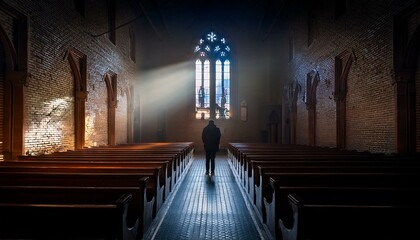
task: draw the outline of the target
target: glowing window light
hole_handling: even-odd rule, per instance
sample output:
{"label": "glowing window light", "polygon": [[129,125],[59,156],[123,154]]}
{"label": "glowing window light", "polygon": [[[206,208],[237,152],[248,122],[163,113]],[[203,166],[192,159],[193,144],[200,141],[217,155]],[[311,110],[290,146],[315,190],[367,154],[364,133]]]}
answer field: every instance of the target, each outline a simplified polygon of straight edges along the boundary
{"label": "glowing window light", "polygon": [[210,31],[203,37],[199,39],[197,47],[196,45],[194,51],[196,56],[195,69],[196,67],[195,85],[196,119],[207,119],[213,117],[219,119],[229,119],[231,89],[230,85],[231,75],[231,68],[230,55],[231,49],[224,37],[219,37],[214,31]]}

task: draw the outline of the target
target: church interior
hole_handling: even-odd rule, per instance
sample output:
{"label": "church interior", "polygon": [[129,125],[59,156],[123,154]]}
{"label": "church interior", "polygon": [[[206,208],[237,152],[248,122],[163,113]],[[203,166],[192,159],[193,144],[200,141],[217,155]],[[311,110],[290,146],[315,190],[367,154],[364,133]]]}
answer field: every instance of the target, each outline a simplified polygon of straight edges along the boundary
{"label": "church interior", "polygon": [[[0,239],[351,239],[417,239],[415,223],[383,221],[388,218],[406,219],[419,213],[420,165],[417,159],[420,148],[420,62],[420,2],[416,0],[225,0],[60,0],[54,1],[0,0],[0,174]],[[221,131],[221,137],[214,176],[204,176],[206,156],[201,132],[211,119]],[[356,221],[358,228],[343,235]]]}

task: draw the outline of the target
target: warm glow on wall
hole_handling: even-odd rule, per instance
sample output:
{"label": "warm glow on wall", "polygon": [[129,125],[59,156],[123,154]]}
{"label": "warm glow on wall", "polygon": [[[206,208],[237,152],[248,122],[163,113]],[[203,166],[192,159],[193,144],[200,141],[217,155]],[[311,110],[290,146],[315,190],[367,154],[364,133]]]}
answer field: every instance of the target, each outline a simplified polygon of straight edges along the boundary
{"label": "warm glow on wall", "polygon": [[[4,156],[0,151],[0,161],[4,161]],[[1,140],[0,143],[1,148],[0,149],[4,149],[3,148],[2,145],[3,147],[3,143]]]}
{"label": "warm glow on wall", "polygon": [[35,155],[49,153],[60,150],[63,144],[64,132],[64,128],[68,127],[63,123],[68,115],[69,105],[72,100],[70,97],[64,97],[51,100],[42,104],[42,109],[35,111],[39,118],[35,121],[32,121],[25,133],[25,152],[29,155]]}
{"label": "warm glow on wall", "polygon": [[94,113],[90,113],[92,114],[86,116],[85,119],[85,147],[89,147],[96,146],[97,144],[93,139],[95,132],[95,119],[96,115]]}

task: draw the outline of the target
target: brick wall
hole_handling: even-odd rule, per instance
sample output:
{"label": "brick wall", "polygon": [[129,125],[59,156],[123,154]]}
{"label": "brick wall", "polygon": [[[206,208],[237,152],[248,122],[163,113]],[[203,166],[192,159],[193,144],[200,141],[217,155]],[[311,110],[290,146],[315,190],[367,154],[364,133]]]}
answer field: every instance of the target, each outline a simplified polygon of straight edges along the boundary
{"label": "brick wall", "polygon": [[[356,56],[348,75],[346,101],[346,143],[348,149],[367,150],[374,152],[395,152],[395,100],[392,82],[393,54],[393,16],[411,4],[415,0],[403,1],[392,0],[372,1],[353,0],[342,16],[335,18],[333,1],[301,1],[300,6],[280,16],[267,42],[250,37],[246,32],[232,26],[216,23],[215,27],[231,41],[234,52],[233,70],[232,119],[217,122],[224,134],[223,142],[261,142],[263,133],[268,130],[268,106],[280,106],[282,87],[295,80],[303,87],[297,102],[297,144],[308,144],[308,116],[305,103],[306,75],[313,70],[318,71],[321,79],[317,89],[316,122],[316,145],[333,147],[336,143],[336,103],[334,99],[335,57],[346,50],[351,50]],[[143,141],[157,141],[160,127],[156,120],[163,118],[165,141],[195,141],[199,144],[203,122],[194,118],[194,91],[193,70],[189,65],[192,48],[206,26],[198,25],[188,30],[179,28],[176,37],[158,40],[146,20],[139,21],[144,33],[136,38],[141,41],[142,47],[139,59],[143,60],[141,75],[137,77],[136,64],[129,59],[129,24],[117,30],[116,46],[107,37],[107,9],[104,1],[94,0],[86,1],[86,18],[73,10],[72,1],[44,1],[38,2],[26,0],[16,1],[8,0],[7,3],[29,17],[29,74],[25,104],[25,152],[33,154],[70,149],[74,148],[74,81],[66,55],[68,48],[75,48],[87,55],[87,89],[89,93],[86,104],[86,146],[106,145],[108,141],[107,92],[104,76],[109,70],[117,75],[116,143],[125,143],[127,138],[127,89],[135,79],[141,82],[136,90],[140,100],[141,136]],[[180,72],[171,72],[168,78],[157,77],[158,81],[168,81],[149,91],[146,83],[155,79],[147,79],[148,72],[168,69],[172,66],[180,67]],[[124,8],[126,1],[117,1],[116,26],[134,19],[133,11]],[[239,118],[239,102],[246,99],[248,106],[248,121],[242,122]],[[11,19],[0,14],[2,26],[12,39]],[[408,26],[410,35],[418,25],[419,15],[413,15]],[[158,91],[162,86],[170,87],[174,78],[178,81],[176,86],[163,93]],[[311,16],[311,44],[308,43],[308,16]],[[289,39],[293,39],[293,59],[289,60]]]}
{"label": "brick wall", "polygon": [[[84,17],[77,12],[72,5],[73,1],[60,0],[56,1],[36,1],[24,0],[20,1],[4,1],[28,17],[29,23],[29,75],[25,103],[26,118],[25,131],[25,153],[30,154],[37,154],[74,149],[74,82],[66,52],[70,48],[75,48],[87,55],[87,87],[88,95],[86,103],[86,146],[99,145],[106,145],[108,141],[107,126],[107,92],[104,77],[108,71],[116,72],[118,83],[117,98],[119,102],[116,117],[116,143],[125,143],[127,138],[127,101],[126,92],[129,86],[135,78],[135,63],[129,59],[129,30],[130,24],[120,28],[116,32],[116,44],[111,43],[107,37],[107,16],[106,1],[94,0],[86,1],[86,12]],[[133,19],[135,15],[126,1],[116,1],[116,25],[118,26]],[[4,22],[2,17],[2,25],[11,26],[8,22]]]}
{"label": "brick wall", "polygon": [[[304,144],[308,143],[307,112],[303,99],[306,88],[306,74],[315,68],[319,73],[321,81],[317,89],[316,122],[316,144],[320,146],[329,146],[334,147],[336,143],[336,103],[334,99],[335,65],[334,58],[346,49],[354,52],[356,60],[352,65],[347,79],[346,112],[346,145],[347,149],[365,150],[376,152],[395,152],[395,104],[394,89],[392,84],[393,54],[393,16],[415,1],[371,1],[353,0],[341,17],[335,19],[333,1],[319,1],[303,4],[304,8],[295,9],[295,15],[289,15],[287,31],[282,31],[287,39],[291,30],[294,34],[294,57],[283,70],[282,75],[288,76],[287,81],[298,81],[302,87],[302,91],[298,101],[298,112],[297,143]],[[313,23],[314,41],[308,46],[308,11],[312,11]]]}

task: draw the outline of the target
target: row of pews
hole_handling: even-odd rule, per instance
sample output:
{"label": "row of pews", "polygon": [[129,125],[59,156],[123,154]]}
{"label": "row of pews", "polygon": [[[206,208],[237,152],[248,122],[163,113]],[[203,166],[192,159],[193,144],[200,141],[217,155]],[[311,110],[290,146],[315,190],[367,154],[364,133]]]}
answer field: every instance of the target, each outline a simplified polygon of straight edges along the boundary
{"label": "row of pews", "polygon": [[420,211],[420,161],[414,157],[341,150],[332,148],[314,147],[309,146],[254,143],[229,143],[227,147],[228,151],[228,158],[237,180],[247,195],[261,221],[274,239],[292,240],[301,240],[308,239],[315,240],[338,239],[342,240],[359,239],[379,239],[383,240],[420,239],[419,221]]}
{"label": "row of pews", "polygon": [[122,240],[141,239],[150,226],[153,220],[180,180],[191,162],[194,151],[194,144],[190,142],[174,142],[170,143],[154,143],[126,144],[114,146],[99,147],[35,156],[20,156],[17,160],[0,162],[0,239],[117,239]]}

